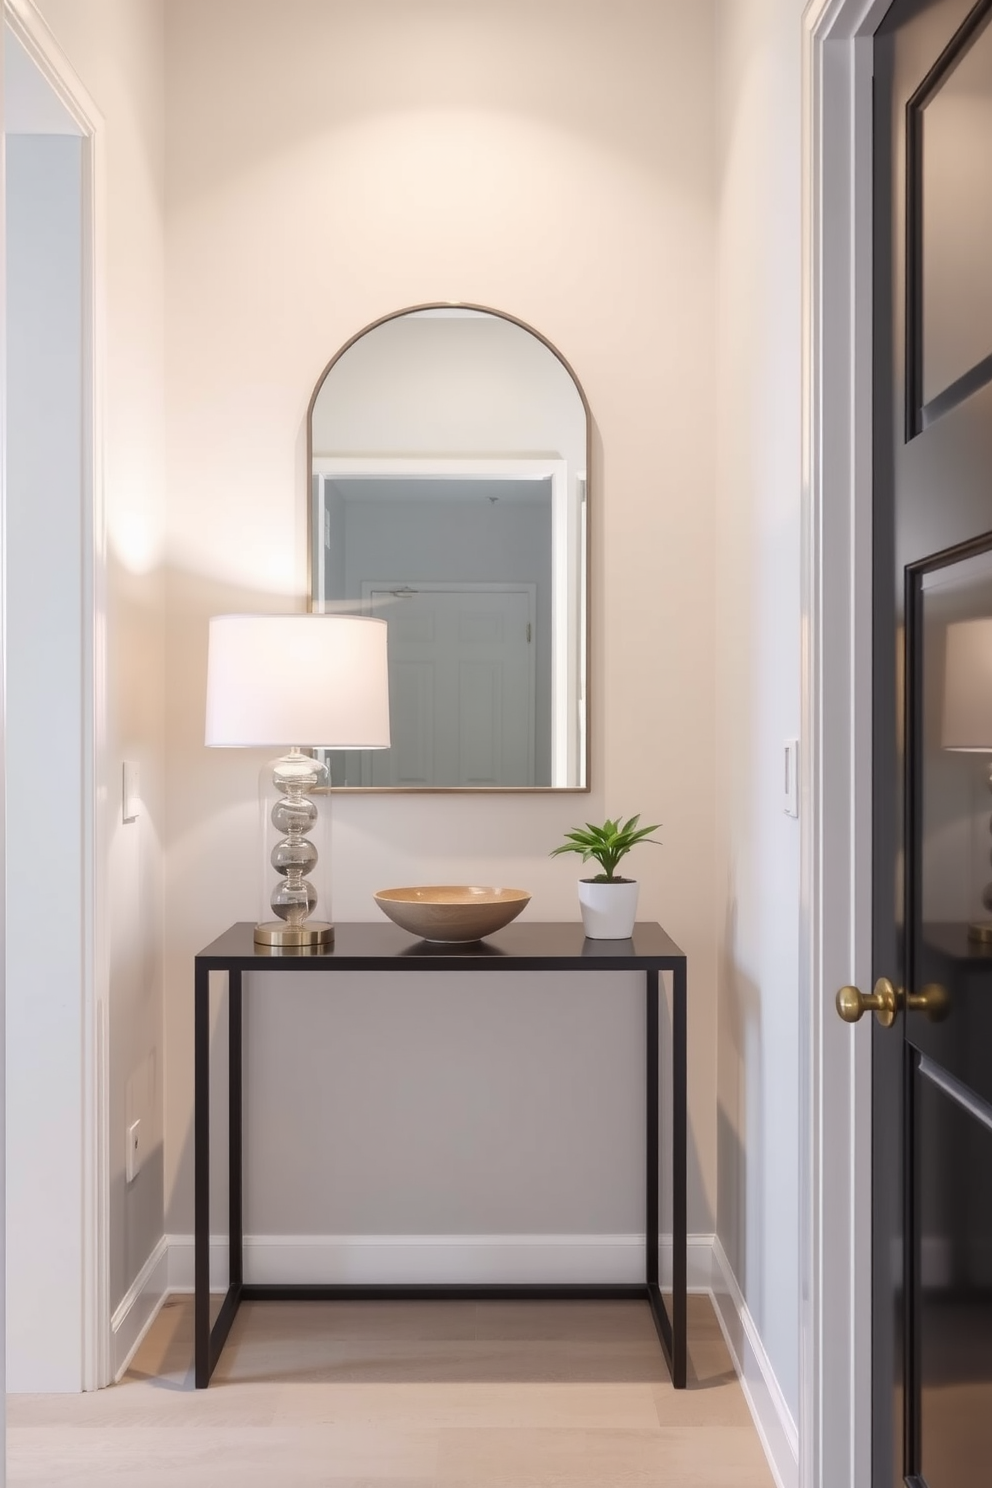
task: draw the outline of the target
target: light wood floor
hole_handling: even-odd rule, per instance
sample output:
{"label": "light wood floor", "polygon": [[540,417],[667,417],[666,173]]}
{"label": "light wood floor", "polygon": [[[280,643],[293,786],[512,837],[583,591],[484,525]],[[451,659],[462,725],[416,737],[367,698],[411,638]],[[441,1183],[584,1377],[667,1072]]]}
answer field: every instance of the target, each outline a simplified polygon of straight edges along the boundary
{"label": "light wood floor", "polygon": [[646,1303],[401,1303],[243,1304],[209,1390],[192,1389],[192,1300],[176,1297],[164,1307],[124,1379],[115,1388],[80,1396],[11,1396],[8,1401],[8,1484],[54,1488],[451,1488],[699,1488],[774,1488],[772,1480],[708,1298],[689,1298],[690,1388],[673,1391]]}

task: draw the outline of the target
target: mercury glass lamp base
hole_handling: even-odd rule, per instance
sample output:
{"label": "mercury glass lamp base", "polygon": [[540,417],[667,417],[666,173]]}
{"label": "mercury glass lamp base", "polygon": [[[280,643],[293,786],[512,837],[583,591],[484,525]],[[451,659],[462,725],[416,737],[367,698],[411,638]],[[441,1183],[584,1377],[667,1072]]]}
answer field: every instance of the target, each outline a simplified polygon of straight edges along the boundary
{"label": "mercury glass lamp base", "polygon": [[254,931],[254,942],[258,945],[286,947],[303,947],[334,944],[334,927],[330,923],[319,921],[307,921],[301,924],[290,924],[284,921],[275,921],[256,924]]}

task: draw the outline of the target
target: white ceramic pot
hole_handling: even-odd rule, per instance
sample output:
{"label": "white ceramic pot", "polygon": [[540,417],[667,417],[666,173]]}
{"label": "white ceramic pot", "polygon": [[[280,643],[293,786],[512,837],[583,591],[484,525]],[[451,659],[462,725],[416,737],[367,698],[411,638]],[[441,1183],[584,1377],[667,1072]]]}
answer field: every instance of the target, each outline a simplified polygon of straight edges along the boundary
{"label": "white ceramic pot", "polygon": [[627,939],[632,935],[638,902],[639,882],[628,880],[613,883],[580,880],[578,884],[579,898],[583,924],[587,938],[604,939]]}

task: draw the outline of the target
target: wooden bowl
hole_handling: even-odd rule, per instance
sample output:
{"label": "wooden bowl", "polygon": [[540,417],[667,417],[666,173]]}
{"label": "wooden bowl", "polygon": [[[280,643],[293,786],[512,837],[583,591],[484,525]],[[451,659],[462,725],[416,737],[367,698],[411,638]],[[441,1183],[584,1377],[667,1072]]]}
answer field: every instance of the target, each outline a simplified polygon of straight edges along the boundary
{"label": "wooden bowl", "polygon": [[443,942],[472,942],[501,929],[518,915],[530,900],[529,892],[518,889],[471,886],[433,885],[384,889],[374,895],[375,901],[386,915],[403,929],[428,941]]}

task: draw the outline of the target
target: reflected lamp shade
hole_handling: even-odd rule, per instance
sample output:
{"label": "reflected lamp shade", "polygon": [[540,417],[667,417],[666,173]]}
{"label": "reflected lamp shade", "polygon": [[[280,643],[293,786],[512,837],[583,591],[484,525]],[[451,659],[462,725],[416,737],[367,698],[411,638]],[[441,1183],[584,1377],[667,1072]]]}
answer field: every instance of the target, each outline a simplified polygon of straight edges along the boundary
{"label": "reflected lamp shade", "polygon": [[[992,617],[949,623],[946,634],[944,689],[941,742],[944,749],[955,751],[992,753]],[[984,945],[992,945],[992,920],[980,920],[969,923],[968,934],[970,939]],[[988,883],[982,893],[982,904],[987,911],[992,911],[992,883]],[[987,780],[992,791],[992,767]]]}
{"label": "reflected lamp shade", "polygon": [[265,843],[268,906],[276,917],[255,924],[255,945],[300,953],[333,945],[333,926],[328,920],[312,918],[318,893],[310,877],[320,857],[312,835],[321,818],[311,792],[327,775],[326,766],[303,748],[377,749],[390,747],[386,621],[377,618],[307,613],[291,615],[221,615],[210,619],[208,654],[205,743],[212,747],[289,747],[267,770],[262,794],[264,841],[273,827],[279,840]]}
{"label": "reflected lamp shade", "polygon": [[318,748],[389,748],[389,724],[386,622],[376,618],[306,613],[289,615],[224,615],[211,617],[209,631],[205,743],[214,747],[295,746]]}
{"label": "reflected lamp shade", "polygon": [[943,749],[992,753],[992,618],[981,618],[949,624],[946,634],[944,690],[941,742]]}

